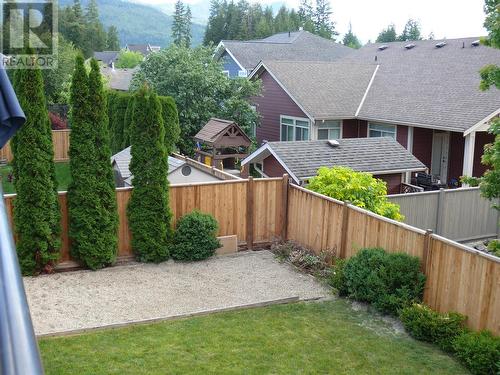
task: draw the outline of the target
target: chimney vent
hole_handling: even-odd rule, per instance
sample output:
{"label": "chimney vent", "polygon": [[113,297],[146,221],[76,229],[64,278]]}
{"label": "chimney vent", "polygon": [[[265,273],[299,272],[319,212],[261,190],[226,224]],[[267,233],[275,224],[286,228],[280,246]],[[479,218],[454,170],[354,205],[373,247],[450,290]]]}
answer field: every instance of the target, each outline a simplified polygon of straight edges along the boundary
{"label": "chimney vent", "polygon": [[437,43],[436,46],[435,44],[436,48],[441,48],[445,46],[446,46],[447,43],[443,41],[444,42]]}
{"label": "chimney vent", "polygon": [[386,45],[382,45],[378,47],[378,50],[382,51],[388,48],[388,46]]}
{"label": "chimney vent", "polygon": [[405,45],[404,49],[405,47],[405,49],[409,50],[415,47],[415,44],[414,43],[410,43],[410,44]]}
{"label": "chimney vent", "polygon": [[480,45],[480,40],[476,40],[474,41],[470,44],[474,47],[476,47]]}
{"label": "chimney vent", "polygon": [[330,145],[333,148],[335,148],[339,146],[339,142],[336,140],[328,140],[329,147]]}

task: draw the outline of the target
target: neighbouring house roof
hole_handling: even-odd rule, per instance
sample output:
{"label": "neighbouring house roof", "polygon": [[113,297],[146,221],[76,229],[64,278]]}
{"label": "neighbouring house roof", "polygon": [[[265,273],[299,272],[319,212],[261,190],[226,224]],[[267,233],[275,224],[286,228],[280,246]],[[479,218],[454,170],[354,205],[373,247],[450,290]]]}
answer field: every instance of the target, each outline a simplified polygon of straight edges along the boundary
{"label": "neighbouring house roof", "polygon": [[125,48],[130,51],[137,52],[139,52],[145,57],[151,53],[153,52],[157,52],[160,50],[160,46],[153,46],[149,44],[127,44]]}
{"label": "neighbouring house roof", "polygon": [[[124,181],[129,185],[131,185],[132,174],[131,173],[129,167],[132,158],[131,155],[131,145],[111,157],[111,163],[116,166],[116,168],[119,172]],[[186,161],[181,160],[174,157],[168,156],[168,172],[169,174],[186,164]]]}
{"label": "neighbouring house roof", "polygon": [[223,145],[224,141],[221,139],[224,137],[228,137],[233,138],[238,137],[238,144],[232,144],[232,146],[250,146],[251,141],[242,129],[233,121],[215,118],[211,118],[195,136],[194,139],[211,146]]}
{"label": "neighbouring house roof", "polygon": [[[462,38],[445,41],[445,46],[437,47],[441,40],[434,40],[369,44],[329,65],[322,66],[315,62],[284,62],[263,61],[252,75],[258,77],[264,69],[270,72],[296,103],[315,119],[329,119],[352,118],[462,132],[489,119],[500,111],[500,91],[493,89],[486,91],[479,90],[480,79],[479,70],[487,64],[497,64],[500,60],[500,50],[475,43],[479,38]],[[404,47],[411,44],[410,49]]]}
{"label": "neighbouring house roof", "polygon": [[101,73],[106,77],[107,81],[107,86],[112,89],[122,91],[128,91],[134,74],[137,70],[137,68],[128,69],[124,68],[122,69],[105,66],[101,68]]}
{"label": "neighbouring house roof", "polygon": [[337,140],[338,146],[333,147],[327,140],[311,141],[277,142],[270,142],[266,143],[242,161],[242,165],[259,162],[272,155],[283,167],[297,183],[316,175],[319,168],[324,167],[342,166],[351,168],[357,171],[369,172],[377,175],[384,174],[425,170],[426,166],[396,141],[388,137],[380,137],[378,138],[350,138]]}
{"label": "neighbouring house roof", "polygon": [[109,65],[114,62],[118,59],[119,51],[104,51],[100,52],[94,52],[94,58],[99,61],[102,61],[104,64]]}
{"label": "neighbouring house roof", "polygon": [[341,119],[354,117],[377,66],[367,64],[335,62],[313,62],[267,61],[263,61],[255,73],[257,77],[262,70],[267,70],[296,102],[307,115],[316,120],[325,119]]}
{"label": "neighbouring house roof", "polygon": [[279,33],[264,39],[246,41],[226,40],[222,40],[217,50],[216,56],[221,56],[226,49],[240,66],[248,71],[252,71],[258,64],[262,60],[317,61],[332,61],[347,55],[354,50],[328,39],[323,38],[305,31],[298,31],[289,33]]}

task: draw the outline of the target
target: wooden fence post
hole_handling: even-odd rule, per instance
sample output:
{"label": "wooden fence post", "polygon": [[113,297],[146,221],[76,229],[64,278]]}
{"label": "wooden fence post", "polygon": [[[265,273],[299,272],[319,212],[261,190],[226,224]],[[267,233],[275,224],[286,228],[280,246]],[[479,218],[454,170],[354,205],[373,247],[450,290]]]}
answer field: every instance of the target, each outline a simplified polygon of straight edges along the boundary
{"label": "wooden fence post", "polygon": [[445,207],[446,209],[445,196],[446,192],[442,187],[439,191],[437,209],[436,231],[436,234],[443,236],[443,232],[445,221]]}
{"label": "wooden fence post", "polygon": [[341,241],[339,257],[343,259],[346,258],[347,248],[347,240],[349,221],[349,211],[350,213],[349,205],[349,201],[345,201],[343,205],[342,218],[341,237]]}
{"label": "wooden fence post", "polygon": [[247,241],[247,246],[248,250],[253,250],[253,246],[254,220],[254,185],[253,176],[249,176],[247,184],[247,204],[246,208],[247,210],[246,221]]}
{"label": "wooden fence post", "polygon": [[428,264],[431,257],[430,258],[431,246],[431,234],[434,232],[430,229],[427,229],[425,234],[424,241],[422,258],[421,269],[423,273],[427,275],[428,268]]}
{"label": "wooden fence post", "polygon": [[288,214],[288,198],[289,182],[289,178],[288,174],[284,174],[283,176],[282,187],[282,194],[281,223],[281,240],[283,241],[287,241],[287,236]]}

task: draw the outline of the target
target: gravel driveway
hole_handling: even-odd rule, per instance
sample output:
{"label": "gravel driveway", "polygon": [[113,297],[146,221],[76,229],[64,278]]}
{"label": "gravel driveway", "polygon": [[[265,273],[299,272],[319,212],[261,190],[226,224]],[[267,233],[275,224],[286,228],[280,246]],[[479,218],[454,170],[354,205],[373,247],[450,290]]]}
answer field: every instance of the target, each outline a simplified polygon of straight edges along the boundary
{"label": "gravel driveway", "polygon": [[171,261],[157,265],[151,264],[135,264],[110,268],[98,271],[79,271],[23,278],[36,334],[46,334],[81,329],[94,328],[106,325],[161,318],[250,304],[292,297],[304,299],[328,297],[329,291],[310,276],[299,273],[289,265],[278,262],[270,252],[266,251],[240,253],[235,255],[214,257],[207,261],[195,263],[175,263]]}

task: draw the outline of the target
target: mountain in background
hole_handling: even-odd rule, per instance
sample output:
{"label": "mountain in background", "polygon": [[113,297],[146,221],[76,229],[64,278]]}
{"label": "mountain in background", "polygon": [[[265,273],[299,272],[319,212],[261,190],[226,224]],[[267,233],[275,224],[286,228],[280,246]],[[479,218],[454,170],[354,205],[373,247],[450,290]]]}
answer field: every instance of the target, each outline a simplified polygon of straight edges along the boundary
{"label": "mountain in background", "polygon": [[[173,17],[152,6],[118,0],[97,0],[99,11],[100,19],[106,28],[112,25],[116,26],[119,32],[120,44],[123,48],[126,44],[143,44],[148,43],[165,47],[171,43],[171,28]],[[198,45],[202,43],[205,26],[193,22],[192,27],[193,45]],[[73,0],[59,0],[59,6],[62,7],[73,4]],[[82,7],[86,7],[88,0],[82,0]]]}

